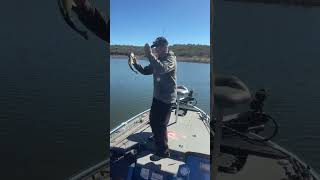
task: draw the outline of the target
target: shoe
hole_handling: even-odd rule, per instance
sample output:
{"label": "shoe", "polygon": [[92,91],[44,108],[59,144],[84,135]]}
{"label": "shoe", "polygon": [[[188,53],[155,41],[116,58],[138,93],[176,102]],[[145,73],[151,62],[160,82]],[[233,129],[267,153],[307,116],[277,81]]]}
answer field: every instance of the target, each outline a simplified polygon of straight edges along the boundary
{"label": "shoe", "polygon": [[162,159],[162,158],[154,154],[155,155],[150,156],[150,160],[153,161],[157,161],[161,159]]}
{"label": "shoe", "polygon": [[162,157],[162,158],[166,158],[170,157],[170,153],[168,150],[167,152],[161,153],[156,153],[156,155]]}
{"label": "shoe", "polygon": [[163,158],[169,158],[170,157],[170,153],[168,152],[164,152],[166,153],[155,153],[154,155],[150,156],[150,160],[153,161],[157,161]]}

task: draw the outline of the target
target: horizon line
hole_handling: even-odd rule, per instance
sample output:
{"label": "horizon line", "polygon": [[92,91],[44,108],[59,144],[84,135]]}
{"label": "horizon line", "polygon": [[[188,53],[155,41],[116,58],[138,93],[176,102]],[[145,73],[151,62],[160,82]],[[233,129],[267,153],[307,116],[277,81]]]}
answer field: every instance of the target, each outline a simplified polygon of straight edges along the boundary
{"label": "horizon line", "polygon": [[[181,44],[177,43],[179,44],[172,44],[168,46],[179,45],[193,45],[208,46],[212,46],[209,44],[195,44],[191,43],[185,44]],[[141,45],[127,44],[111,44],[110,42],[110,46],[118,45],[121,46],[139,46],[143,47],[145,45]]]}

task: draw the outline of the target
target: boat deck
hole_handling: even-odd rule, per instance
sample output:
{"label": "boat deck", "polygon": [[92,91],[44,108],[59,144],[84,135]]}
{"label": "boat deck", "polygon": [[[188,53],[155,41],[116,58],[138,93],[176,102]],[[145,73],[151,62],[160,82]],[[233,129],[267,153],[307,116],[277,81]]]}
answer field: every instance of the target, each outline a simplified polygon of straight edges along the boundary
{"label": "boat deck", "polygon": [[[174,174],[178,171],[180,165],[184,163],[186,153],[190,152],[194,152],[210,156],[210,129],[201,118],[200,113],[193,111],[188,111],[185,116],[179,116],[177,123],[174,111],[172,112],[168,127],[168,144],[171,154],[170,158],[164,158],[157,161],[151,161],[150,158],[155,151],[154,142],[149,137],[153,136],[149,122],[149,111],[148,111],[138,116],[132,121],[129,122],[132,124],[127,124],[114,133],[113,134],[110,140],[110,146],[119,150],[127,150],[139,145],[144,145],[144,152],[139,152],[136,163],[146,167],[150,166],[154,169]],[[111,170],[112,173],[115,170]]]}
{"label": "boat deck", "polygon": [[[187,115],[179,118],[175,123],[175,116],[173,111],[168,128],[168,135],[169,147],[171,151],[171,157],[161,159],[157,161],[151,161],[150,158],[153,154],[154,150],[154,144],[149,138],[152,134],[149,124],[149,111],[147,110],[126,122],[118,129],[113,132],[111,136],[110,143],[111,147],[124,152],[139,145],[143,145],[143,150],[138,153],[134,160],[125,158],[110,166],[105,162],[93,167],[72,179],[109,179],[109,174],[113,180],[121,179],[125,179],[129,171],[129,166],[134,162],[148,169],[163,171],[173,174],[177,172],[180,165],[184,164],[187,152],[193,152],[210,155],[210,143],[209,128],[201,119],[199,113],[192,111],[188,111]],[[212,160],[219,165],[218,180],[228,180],[237,179],[241,180],[254,179],[267,180],[272,179],[276,180],[291,179],[303,179],[303,174],[300,168],[302,167],[301,162],[292,162],[293,155],[271,142],[250,142],[238,136],[223,138],[221,145],[221,152],[220,157],[216,160]],[[317,179],[312,177],[304,179]]]}
{"label": "boat deck", "polygon": [[[275,159],[258,156],[252,155],[248,155],[244,166],[242,169],[235,173],[233,173],[219,172],[218,175],[217,179],[222,180],[231,180],[235,179],[240,180],[256,179],[263,180],[282,180],[290,178],[288,175],[289,174],[295,175],[294,169],[291,167],[289,162],[285,163],[285,159]],[[224,164],[231,161],[229,156],[229,158],[223,157],[227,154],[223,154],[222,153],[221,158],[219,165]]]}
{"label": "boat deck", "polygon": [[[210,135],[209,137],[210,130],[203,122],[200,118],[198,112],[188,111],[185,116],[179,116],[178,120],[179,121],[175,122],[176,117],[174,112],[172,112],[168,127],[168,143],[170,150],[181,152],[196,152],[204,154],[210,154]],[[127,149],[134,146],[138,143],[143,144],[148,143],[146,144],[152,151],[153,147],[153,142],[149,142],[148,138],[153,135],[152,134],[151,128],[148,122],[149,112],[146,113],[137,118],[143,117],[140,122],[140,124],[136,124],[135,128],[131,128],[122,133],[116,138],[122,138],[116,141],[111,140],[111,147],[114,147],[123,149]]]}
{"label": "boat deck", "polygon": [[[270,141],[257,141],[249,140],[239,136],[233,136],[231,137],[224,137],[221,142],[221,153],[217,160],[213,159],[212,161],[218,163],[219,169],[217,179],[222,180],[230,180],[234,179],[241,180],[255,179],[264,180],[268,180],[273,179],[273,180],[296,179],[303,179],[301,174],[301,170],[299,170],[302,166],[297,167],[292,161],[291,158],[295,156],[283,149],[278,146]],[[257,140],[258,135],[251,134],[250,137],[256,137]],[[225,116],[224,119],[228,119],[232,116]]]}

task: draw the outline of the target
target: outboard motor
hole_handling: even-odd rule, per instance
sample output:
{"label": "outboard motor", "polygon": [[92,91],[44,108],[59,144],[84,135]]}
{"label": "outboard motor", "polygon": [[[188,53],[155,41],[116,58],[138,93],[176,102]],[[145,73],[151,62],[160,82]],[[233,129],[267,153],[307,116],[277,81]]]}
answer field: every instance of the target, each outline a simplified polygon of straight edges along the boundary
{"label": "outboard motor", "polygon": [[[180,86],[177,86],[177,96],[178,100],[181,100],[185,98],[190,96],[190,92],[189,89],[182,85],[178,85]],[[192,95],[192,90],[191,92],[191,97]]]}
{"label": "outboard motor", "polygon": [[[262,133],[264,134],[259,136],[263,137],[261,139],[265,141],[272,139],[277,133],[278,131],[278,126],[275,120],[269,115],[265,113],[263,109],[264,105],[264,102],[268,96],[267,93],[268,92],[264,89],[259,89],[255,94],[255,98],[251,101],[250,106],[251,110],[243,113],[238,114],[238,115],[235,119],[231,119],[227,121],[224,121],[225,129],[230,129],[231,128],[239,133],[247,133],[252,132],[257,134]],[[225,136],[229,133],[225,132]]]}
{"label": "outboard motor", "polygon": [[176,122],[178,117],[178,116],[182,116],[186,115],[187,111],[187,109],[191,109],[189,108],[195,106],[197,102],[195,98],[193,96],[193,90],[190,90],[186,87],[182,85],[178,85],[180,86],[177,86],[177,102],[175,106],[174,107],[178,113],[176,113],[177,117],[176,118]]}
{"label": "outboard motor", "polygon": [[179,85],[181,86],[177,86],[177,91],[178,101],[180,105],[183,104],[181,105],[191,106],[195,106],[197,103],[196,99],[193,96],[193,90],[190,90],[185,87],[185,86]]}
{"label": "outboard motor", "polygon": [[175,119],[176,123],[178,119],[178,116],[185,116],[187,112],[187,110],[183,109],[181,109],[180,104],[180,103],[184,101],[185,98],[189,97],[190,91],[185,86],[181,85],[180,85],[178,86],[177,87],[177,100],[176,105],[175,109],[176,107],[176,113],[175,111],[176,117],[176,121]]}

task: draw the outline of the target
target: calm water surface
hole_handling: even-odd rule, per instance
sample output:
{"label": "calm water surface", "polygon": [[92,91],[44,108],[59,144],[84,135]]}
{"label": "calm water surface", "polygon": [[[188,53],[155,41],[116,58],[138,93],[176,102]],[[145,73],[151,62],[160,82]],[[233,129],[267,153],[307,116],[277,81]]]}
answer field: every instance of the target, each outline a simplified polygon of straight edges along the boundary
{"label": "calm water surface", "polygon": [[[89,42],[83,39],[66,25],[59,13],[56,1],[13,1],[5,1],[0,11],[4,13],[2,17],[0,65],[0,133],[1,179],[46,179],[51,180],[64,179],[76,172],[100,161],[107,156],[107,143],[106,132],[108,124],[108,107],[106,103],[106,96],[110,93],[105,91],[108,83],[106,70],[107,58],[106,45],[91,34]],[[105,12],[105,1],[96,2],[97,7]]]}
{"label": "calm water surface", "polygon": [[280,131],[275,141],[298,155],[317,170],[320,171],[320,120],[319,116],[320,98],[320,83],[319,79],[320,55],[320,8],[313,8],[293,7],[277,5],[250,4],[244,3],[245,4],[222,1],[217,1],[216,6],[216,13],[215,28],[216,33],[215,58],[217,72],[223,74],[232,74],[237,76],[241,79],[254,91],[262,87],[266,88],[270,90],[270,96],[266,103],[266,110],[272,114],[278,121],[280,126]]}

